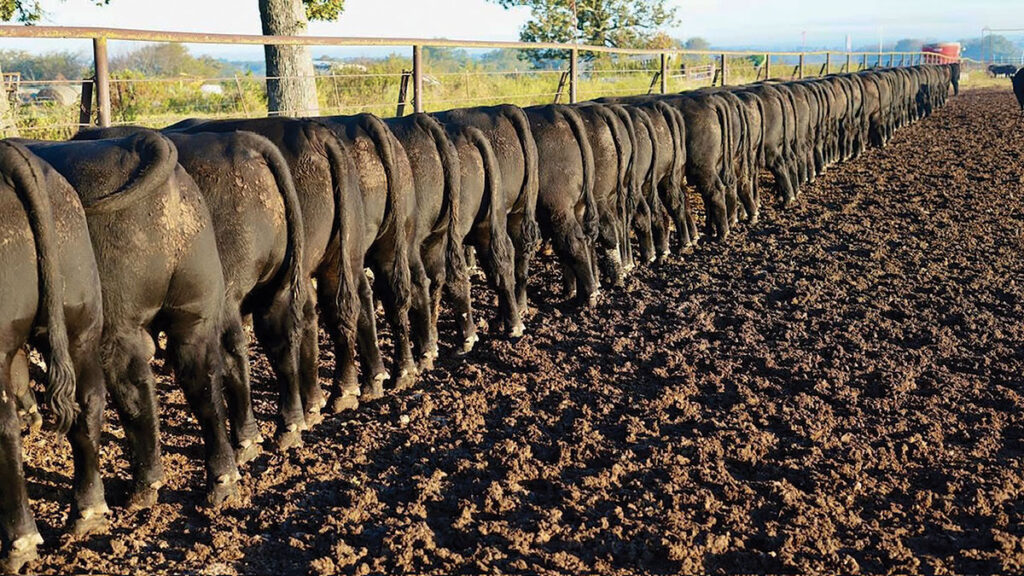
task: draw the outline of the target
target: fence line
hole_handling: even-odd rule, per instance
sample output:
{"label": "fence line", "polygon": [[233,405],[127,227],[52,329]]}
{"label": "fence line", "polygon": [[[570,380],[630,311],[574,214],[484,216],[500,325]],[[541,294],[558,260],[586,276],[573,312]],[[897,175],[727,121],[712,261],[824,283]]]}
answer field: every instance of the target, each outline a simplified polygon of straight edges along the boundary
{"label": "fence line", "polygon": [[[765,79],[772,77],[772,66],[780,67],[783,72],[792,66],[792,77],[803,78],[807,75],[808,57],[824,57],[821,73],[813,74],[819,64],[810,64],[812,75],[828,74],[834,71],[853,72],[854,60],[862,70],[871,66],[901,66],[950,61],[948,56],[925,52],[853,52],[822,50],[808,51],[691,50],[679,48],[639,49],[574,44],[380,37],[284,36],[200,33],[90,27],[26,26],[0,25],[0,38],[55,38],[92,40],[95,78],[85,80],[93,85],[87,100],[85,89],[82,94],[82,118],[89,118],[92,104],[91,91],[96,93],[97,125],[111,126],[111,82],[107,45],[109,40],[241,45],[288,45],[353,47],[408,46],[412,48],[412,69],[410,74],[413,110],[421,113],[425,107],[423,47],[437,47],[483,49],[550,50],[561,51],[568,62],[567,71],[549,71],[563,74],[555,98],[562,94],[564,83],[570,104],[577,102],[580,82],[579,53],[633,55],[658,57],[660,68],[616,71],[631,74],[652,74],[651,91],[658,83],[661,94],[667,92],[669,78],[680,78],[669,68],[669,58],[675,56],[694,56],[711,57],[712,84],[728,85],[730,69],[736,64],[729,62],[729,58],[745,57],[763,59],[761,65],[753,64],[759,79],[763,65]],[[797,58],[796,62],[772,62],[773,58]],[[407,80],[404,74],[372,75],[402,78],[403,86]],[[846,64],[833,65],[833,54]],[[587,74],[602,74],[606,70],[589,70]],[[437,100],[438,104],[456,100]],[[398,104],[401,110],[404,106],[404,100]],[[114,79],[115,84],[124,80]]]}

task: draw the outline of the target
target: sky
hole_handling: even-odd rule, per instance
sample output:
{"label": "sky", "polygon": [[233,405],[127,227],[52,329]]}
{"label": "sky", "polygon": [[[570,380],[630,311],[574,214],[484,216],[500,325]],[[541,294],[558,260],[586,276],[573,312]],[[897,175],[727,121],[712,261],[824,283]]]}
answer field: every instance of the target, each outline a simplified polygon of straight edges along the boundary
{"label": "sky", "polygon": [[[855,0],[847,3],[828,0],[669,0],[678,10],[679,24],[667,31],[675,38],[706,37],[717,47],[780,48],[844,48],[846,35],[851,35],[854,48],[910,37],[947,41],[981,35],[982,28],[1024,28],[1024,12],[1021,0]],[[488,0],[346,0],[344,13],[338,22],[315,22],[310,24],[310,35],[373,36],[497,40],[516,40],[520,26],[529,18],[529,11],[521,8],[506,10]],[[110,0],[109,6],[97,7],[89,0],[40,0],[48,15],[41,24],[68,26],[98,26],[165,30],[260,34],[258,0]],[[88,42],[24,40],[0,40],[0,48],[17,48],[39,51],[54,49],[89,50]],[[229,58],[262,58],[262,49],[207,45],[193,48],[194,52]],[[129,49],[132,43],[114,43],[113,52]],[[338,56],[346,52],[331,51]]]}

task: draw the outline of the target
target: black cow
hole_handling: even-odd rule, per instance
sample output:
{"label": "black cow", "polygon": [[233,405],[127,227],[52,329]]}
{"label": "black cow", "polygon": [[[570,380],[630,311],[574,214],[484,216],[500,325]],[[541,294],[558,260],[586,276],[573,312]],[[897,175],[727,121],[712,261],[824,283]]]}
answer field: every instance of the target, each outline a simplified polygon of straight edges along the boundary
{"label": "black cow", "polygon": [[[421,317],[429,314],[429,284],[416,241],[418,219],[409,217],[415,212],[416,193],[410,164],[402,146],[383,122],[372,114],[359,114],[354,116],[342,116],[311,118],[332,130],[350,152],[359,180],[363,206],[362,238],[367,242],[366,265],[373,271],[376,293],[381,298],[386,318],[392,330],[394,343],[393,371],[396,389],[402,389],[414,383],[418,370],[413,354],[409,320],[409,309],[415,302]],[[376,329],[375,308],[372,299],[363,299],[360,317],[360,350],[371,366],[381,365]],[[418,350],[421,356],[434,354],[429,335],[425,331],[417,340],[427,348]],[[391,377],[383,370],[376,373],[377,379]]]}
{"label": "black cow", "polygon": [[[364,302],[372,307],[372,290],[363,270],[370,242],[362,232],[366,222],[358,172],[347,148],[327,127],[310,120],[276,117],[257,119],[210,121],[191,119],[171,126],[166,130],[192,133],[250,131],[265,137],[276,145],[289,165],[301,209],[305,236],[303,278],[316,280],[316,290],[309,293],[304,310],[305,321],[300,356],[300,384],[301,402],[307,414],[315,416],[324,404],[323,393],[318,383],[319,355],[317,303],[319,303],[325,326],[337,349],[331,396],[331,410],[339,411],[356,407],[363,392],[355,363],[357,332],[366,324],[359,321]],[[387,373],[378,356],[363,356],[363,372],[368,383],[366,397],[381,397]],[[372,340],[372,350],[376,351],[376,334],[363,335],[362,341]]]}
{"label": "black cow", "polygon": [[1024,69],[1022,69],[1013,76],[1012,83],[1013,91],[1021,109],[1022,114],[1024,114]]}
{"label": "black cow", "polygon": [[[23,565],[37,557],[36,548],[42,541],[32,516],[26,491],[16,398],[33,403],[22,349],[28,341],[47,353],[48,380],[45,393],[56,417],[58,432],[67,433],[75,460],[72,512],[73,532],[82,535],[105,526],[107,510],[98,464],[99,446],[105,395],[103,375],[98,356],[102,325],[102,300],[98,275],[82,205],[68,183],[23,146],[9,141],[0,142],[0,257],[5,269],[0,278],[0,361],[0,544],[0,570],[17,573]],[[23,368],[13,369],[18,357]]]}
{"label": "black cow", "polygon": [[[452,137],[458,139],[462,131],[468,128],[476,128],[485,137],[493,152],[500,175],[493,180],[502,186],[506,212],[506,229],[514,248],[514,268],[516,300],[519,314],[524,315],[528,314],[527,287],[530,260],[540,246],[541,238],[537,220],[538,173],[538,151],[530,128],[530,124],[523,110],[513,105],[465,108],[435,113],[432,115],[441,122]],[[486,242],[486,235],[482,233],[476,236],[476,242]]]}
{"label": "black cow", "polygon": [[990,64],[987,69],[989,74],[993,77],[997,77],[1002,76],[1007,78],[1011,78],[1016,74],[1018,70],[1016,66],[1011,64],[1004,64],[1000,65],[996,64]]}
{"label": "black cow", "polygon": [[598,236],[599,217],[594,198],[594,156],[584,124],[578,113],[568,106],[553,104],[525,108],[539,156],[545,159],[538,166],[539,185],[537,213],[542,234],[551,242],[562,263],[566,296],[586,305],[595,304],[600,290],[594,242]]}
{"label": "black cow", "polygon": [[513,270],[513,248],[506,229],[505,199],[496,158],[488,140],[478,129],[470,127],[450,134],[434,117],[422,113],[385,121],[405,150],[413,172],[416,192],[417,245],[421,246],[421,258],[430,279],[431,301],[430,318],[410,318],[418,323],[429,322],[436,352],[436,330],[438,303],[441,288],[448,284],[454,303],[455,319],[464,337],[460,353],[468,353],[479,338],[473,318],[463,244],[472,245],[481,256],[487,278],[498,291],[501,320],[512,337],[520,337],[525,329],[519,314],[515,294],[515,280]]}
{"label": "black cow", "polygon": [[163,482],[154,376],[149,365],[155,351],[153,335],[161,331],[167,334],[169,363],[201,428],[206,450],[208,504],[219,505],[233,493],[239,477],[227,432],[222,385],[223,351],[220,340],[224,303],[224,281],[211,218],[200,191],[178,162],[174,143],[156,132],[140,131],[128,137],[103,140],[28,144],[30,149],[53,166],[74,187],[84,206],[102,287],[104,323],[99,358],[129,442],[134,484],[130,502],[133,507],[152,507]]}
{"label": "black cow", "polygon": [[[232,438],[239,465],[258,455],[261,438],[252,410],[249,371],[248,339],[243,328],[243,317],[252,315],[256,335],[270,357],[280,383],[281,415],[278,442],[280,448],[287,449],[301,442],[300,430],[308,428],[301,401],[298,363],[303,327],[303,309],[307,295],[307,284],[302,277],[302,264],[305,240],[301,211],[289,168],[279,150],[269,140],[251,132],[189,134],[170,132],[168,136],[177,148],[179,162],[197,184],[210,210],[226,285],[223,332],[225,352],[225,382]],[[113,128],[84,130],[78,133],[74,140],[91,140],[129,135],[141,128],[122,126]],[[315,406],[309,420],[315,419],[320,406]]]}

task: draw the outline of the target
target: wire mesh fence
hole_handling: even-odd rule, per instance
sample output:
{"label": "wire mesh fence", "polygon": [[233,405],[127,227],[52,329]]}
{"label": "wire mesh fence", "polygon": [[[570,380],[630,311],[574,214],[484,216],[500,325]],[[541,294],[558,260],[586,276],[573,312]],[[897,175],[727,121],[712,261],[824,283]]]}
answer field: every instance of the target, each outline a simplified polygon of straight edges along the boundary
{"label": "wire mesh fence", "polygon": [[[99,29],[24,28],[0,26],[0,35],[27,38],[73,37],[93,40],[93,66],[82,73],[85,78],[39,81],[4,76],[12,121],[20,135],[32,138],[67,138],[83,126],[134,124],[157,128],[188,118],[260,117],[268,115],[267,82],[311,77],[270,77],[247,70],[165,74],[117,65],[107,74],[106,40],[108,36],[129,47],[184,41],[231,44],[306,43],[322,46],[345,46],[340,55],[318,59],[314,79],[317,95],[316,108],[289,111],[290,116],[341,115],[368,112],[384,117],[406,114],[418,109],[428,112],[461,107],[505,103],[526,105],[594,99],[598,97],[685,91],[713,85],[750,83],[768,79],[789,80],[880,66],[917,64],[924,59],[921,53],[824,53],[705,52],[678,50],[623,50],[590,46],[385,39],[254,37]],[[540,62],[535,57],[539,48],[561,56]],[[359,55],[366,47],[373,47],[377,56]]]}

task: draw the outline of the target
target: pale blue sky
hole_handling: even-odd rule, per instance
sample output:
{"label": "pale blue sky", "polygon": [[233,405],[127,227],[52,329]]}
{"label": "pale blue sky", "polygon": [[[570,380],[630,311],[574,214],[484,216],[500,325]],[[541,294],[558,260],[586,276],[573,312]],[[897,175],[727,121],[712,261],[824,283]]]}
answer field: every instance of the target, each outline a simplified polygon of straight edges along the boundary
{"label": "pale blue sky", "polygon": [[[862,0],[841,3],[828,0],[670,0],[679,10],[680,24],[669,31],[674,37],[704,36],[719,46],[775,47],[799,47],[806,32],[806,47],[843,47],[845,35],[851,34],[854,46],[877,43],[880,33],[887,42],[907,36],[949,40],[980,35],[982,27],[1024,27],[1024,2],[1017,0]],[[519,27],[528,17],[528,12],[520,9],[508,11],[486,0],[346,0],[346,10],[339,22],[311,24],[311,34],[358,36],[432,37],[468,39],[516,40]],[[256,0],[110,0],[110,5],[101,9],[88,0],[40,0],[48,15],[44,24],[75,26],[101,26],[233,33],[261,33]],[[66,48],[86,50],[87,43],[3,41],[0,46],[35,49]],[[240,53],[237,48],[206,46],[197,51],[229,56],[261,55],[261,50]]]}

